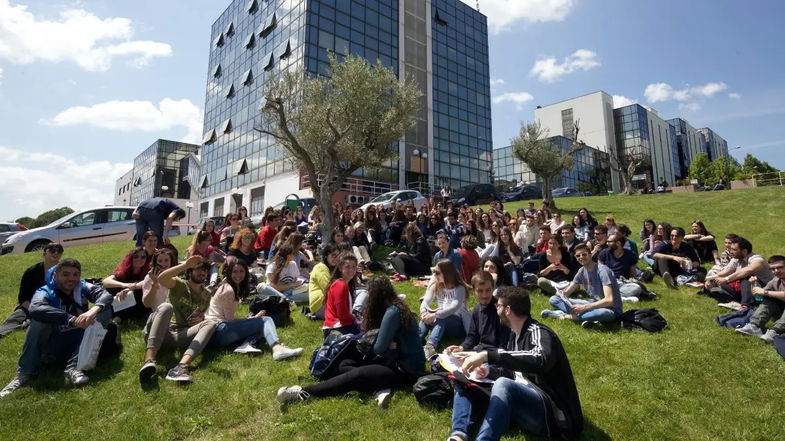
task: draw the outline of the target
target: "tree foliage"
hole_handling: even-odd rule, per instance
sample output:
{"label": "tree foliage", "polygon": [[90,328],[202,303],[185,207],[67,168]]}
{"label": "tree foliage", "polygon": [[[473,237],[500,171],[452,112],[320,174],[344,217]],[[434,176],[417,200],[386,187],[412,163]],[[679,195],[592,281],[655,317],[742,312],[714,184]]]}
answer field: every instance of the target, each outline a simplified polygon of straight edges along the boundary
{"label": "tree foliage", "polygon": [[63,207],[47,211],[39,215],[32,224],[32,228],[35,228],[47,225],[62,217],[74,212],[74,210],[69,207]]}
{"label": "tree foliage", "polygon": [[700,185],[709,185],[713,175],[712,166],[706,153],[700,153],[694,157],[689,167],[688,174],[691,179],[697,180]]}
{"label": "tree foliage", "polygon": [[633,178],[639,168],[647,166],[651,163],[650,155],[643,150],[642,145],[624,153],[621,159],[617,159],[614,155],[610,155],[610,163],[611,169],[620,173],[624,183],[624,194],[629,195],[635,194],[636,190],[633,186]]}
{"label": "tree foliage", "polygon": [[22,225],[29,229],[29,228],[33,228],[32,226],[35,221],[36,220],[28,216],[18,218],[14,222]]}
{"label": "tree foliage", "polygon": [[749,153],[745,155],[743,163],[741,167],[742,172],[750,176],[755,174],[774,173],[779,172],[775,167],[771,166],[768,162],[760,160]]}
{"label": "tree foliage", "polygon": [[266,102],[261,110],[262,120],[256,129],[273,137],[283,148],[297,168],[309,176],[311,188],[324,213],[324,228],[329,231],[333,224],[332,196],[349,176],[360,168],[378,167],[398,156],[392,144],[401,138],[415,123],[414,117],[421,94],[415,84],[410,80],[400,81],[394,72],[380,63],[372,65],[362,58],[348,54],[341,62],[335,55],[330,55],[329,76],[311,76],[301,70],[282,72],[277,80],[270,81],[264,95]]}
{"label": "tree foliage", "polygon": [[571,137],[573,147],[563,152],[557,144],[547,140],[547,131],[542,128],[539,122],[529,123],[522,122],[519,135],[511,140],[513,148],[513,155],[528,166],[531,171],[541,179],[544,199],[550,203],[552,208],[556,208],[552,196],[552,180],[564,170],[572,169],[573,163],[573,155],[584,148],[585,144],[578,140],[579,126],[576,120]]}

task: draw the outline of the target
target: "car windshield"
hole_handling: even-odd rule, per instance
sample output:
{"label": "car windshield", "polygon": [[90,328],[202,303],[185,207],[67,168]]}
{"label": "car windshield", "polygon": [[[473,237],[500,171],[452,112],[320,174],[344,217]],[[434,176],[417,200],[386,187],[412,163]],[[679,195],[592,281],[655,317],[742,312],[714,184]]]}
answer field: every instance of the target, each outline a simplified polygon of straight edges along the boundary
{"label": "car windshield", "polygon": [[45,226],[47,227],[58,226],[66,221],[72,217],[80,213],[78,212],[73,212],[58,219],[47,225]]}
{"label": "car windshield", "polygon": [[394,197],[394,196],[398,195],[398,192],[391,192],[380,195],[369,202],[374,203],[375,203],[387,201]]}
{"label": "car windshield", "polygon": [[470,191],[471,191],[472,185],[470,185],[459,188],[453,192],[453,197],[458,198],[465,197],[466,194]]}

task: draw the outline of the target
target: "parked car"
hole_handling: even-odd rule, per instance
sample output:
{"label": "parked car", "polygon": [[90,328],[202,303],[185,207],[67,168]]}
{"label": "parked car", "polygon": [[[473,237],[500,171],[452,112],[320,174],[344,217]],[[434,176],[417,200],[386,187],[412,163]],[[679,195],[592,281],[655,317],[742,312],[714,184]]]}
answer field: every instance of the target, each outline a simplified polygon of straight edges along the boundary
{"label": "parked car", "polygon": [[459,188],[453,192],[453,197],[452,201],[454,206],[459,206],[464,204],[473,205],[484,204],[489,203],[495,200],[502,200],[501,196],[493,185],[489,184],[472,184]]}
{"label": "parked car", "polygon": [[[19,232],[8,239],[2,244],[2,254],[14,254],[33,251],[40,251],[47,244],[52,242],[59,243],[65,247],[98,243],[132,240],[135,236],[136,230],[135,221],[131,216],[136,207],[124,206],[96,208],[78,211],[65,216],[46,226]],[[169,234],[173,237],[179,233],[175,230]]]}
{"label": "parked car", "polygon": [[382,194],[360,207],[364,211],[373,204],[378,207],[390,208],[394,202],[398,201],[404,204],[411,200],[417,209],[428,203],[428,199],[422,195],[419,191],[413,190],[399,190]]}
{"label": "parked car", "polygon": [[563,188],[559,188],[552,190],[552,198],[565,197],[585,196],[582,192],[570,187],[565,187]]}
{"label": "parked car", "polygon": [[24,225],[17,223],[0,223],[0,243],[1,245],[4,241],[18,232],[28,230]]}
{"label": "parked car", "polygon": [[517,187],[508,192],[502,193],[502,201],[505,202],[517,201],[535,199],[542,199],[542,191],[539,186],[531,185],[522,185],[524,186]]}

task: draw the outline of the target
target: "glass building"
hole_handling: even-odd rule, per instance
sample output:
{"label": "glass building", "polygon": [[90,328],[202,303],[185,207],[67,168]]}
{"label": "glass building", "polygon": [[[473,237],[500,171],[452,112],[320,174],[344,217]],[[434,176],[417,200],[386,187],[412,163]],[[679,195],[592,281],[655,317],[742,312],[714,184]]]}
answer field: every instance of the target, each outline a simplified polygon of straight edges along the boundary
{"label": "glass building", "polygon": [[[563,170],[552,182],[552,188],[571,187],[581,191],[588,191],[594,194],[603,194],[611,189],[609,154],[591,146],[587,146],[573,155],[573,167],[569,170]],[[513,146],[508,146],[493,150],[493,172],[495,185],[513,187],[520,184],[534,184],[541,185],[539,177],[530,171],[529,167],[513,155]],[[554,136],[545,139],[558,147],[563,153],[572,148],[572,140],[563,136]]]}
{"label": "glass building", "polygon": [[674,185],[676,177],[674,165],[678,159],[676,155],[677,151],[676,134],[671,124],[659,117],[655,111],[647,109],[637,103],[614,109],[614,119],[617,139],[618,153],[623,165],[629,156],[643,154],[649,158],[649,164],[638,168],[633,178],[633,185],[639,189],[645,188],[654,189],[659,183],[664,182],[669,185]]}
{"label": "glass building", "polygon": [[244,203],[254,215],[292,193],[303,195],[307,182],[287,159],[284,150],[269,137],[254,130],[262,106],[264,85],[282,71],[302,68],[311,73],[327,74],[329,52],[358,55],[391,68],[400,76],[414,79],[423,94],[416,125],[398,144],[398,159],[374,170],[359,170],[351,181],[343,184],[345,192],[369,196],[402,187],[432,191],[449,182],[454,188],[473,182],[489,182],[491,158],[490,87],[489,83],[487,22],[485,16],[457,0],[234,0],[212,26],[206,97],[203,145],[198,189],[201,197],[200,211],[224,212]]}
{"label": "glass building", "polygon": [[711,161],[728,156],[728,148],[727,141],[711,129],[709,128],[696,129],[703,137],[706,144],[706,151]]}
{"label": "glass building", "polygon": [[187,200],[191,199],[191,187],[188,177],[188,159],[196,155],[201,146],[169,140],[158,139],[134,159],[133,169],[117,181],[123,185],[116,186],[115,200],[121,199],[123,205],[136,205],[142,201],[154,197]]}
{"label": "glass building", "polygon": [[707,153],[706,141],[704,135],[698,131],[685,120],[681,118],[674,118],[667,121],[674,129],[676,140],[676,145],[674,151],[674,157],[678,159],[678,165],[675,167],[677,179],[686,179],[688,175],[688,170],[694,157],[701,153]]}

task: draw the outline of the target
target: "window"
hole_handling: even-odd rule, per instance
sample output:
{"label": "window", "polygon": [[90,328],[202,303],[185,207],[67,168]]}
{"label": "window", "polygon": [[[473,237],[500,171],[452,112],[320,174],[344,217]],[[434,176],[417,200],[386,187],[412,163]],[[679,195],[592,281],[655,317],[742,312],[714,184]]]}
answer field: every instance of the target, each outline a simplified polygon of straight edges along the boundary
{"label": "window", "polygon": [[269,58],[267,63],[264,67],[264,70],[271,70],[274,65],[274,61],[275,57],[273,53],[270,53]]}
{"label": "window", "polygon": [[213,216],[223,216],[224,214],[224,198],[222,197],[217,199],[214,202],[213,212]]}
{"label": "window", "polygon": [[249,1],[246,7],[246,11],[251,14],[255,14],[258,10],[259,9],[257,0],[249,0]]}
{"label": "window", "polygon": [[231,84],[225,95],[226,98],[229,99],[234,97],[235,95],[235,90],[233,84]]}
{"label": "window", "polygon": [[206,188],[209,186],[208,177],[207,175],[204,175],[203,180],[202,178],[201,188]]}
{"label": "window", "polygon": [[216,39],[214,43],[214,46],[217,48],[223,46],[225,41],[224,39],[224,35],[222,32]]}
{"label": "window", "polygon": [[233,127],[232,128],[232,124],[231,119],[227,119],[222,125],[221,132],[223,134],[231,132]]}
{"label": "window", "polygon": [[248,173],[248,168],[246,159],[241,159],[236,161],[232,164],[232,168],[231,173],[233,175],[242,175]]}
{"label": "window", "polygon": [[250,198],[251,198],[250,207],[250,211],[249,215],[255,215],[262,214],[264,210],[264,199],[265,187],[263,186],[257,188],[251,189],[251,193]]}
{"label": "window", "polygon": [[86,226],[95,224],[97,220],[98,216],[97,217],[97,212],[93,211],[89,211],[78,215],[70,219],[70,223],[72,227]]}
{"label": "window", "polygon": [[260,26],[257,31],[261,37],[265,37],[270,34],[277,24],[277,20],[276,13],[271,14]]}
{"label": "window", "polygon": [[131,215],[133,210],[116,210],[112,209],[108,211],[108,217],[107,222],[111,223],[112,222],[116,222],[130,220],[132,219]]}
{"label": "window", "polygon": [[291,51],[291,44],[289,40],[287,40],[287,41],[280,45],[277,51],[276,52],[277,56],[282,59],[287,57],[290,55]]}
{"label": "window", "polygon": [[250,85],[253,81],[253,77],[252,70],[248,69],[243,75],[241,78],[241,84],[246,85]]}
{"label": "window", "polygon": [[567,137],[571,136],[574,128],[573,113],[573,108],[562,110],[561,114],[562,118],[562,124],[563,136]]}
{"label": "window", "polygon": [[228,37],[233,35],[234,33],[234,23],[232,22],[230,22],[227,26],[224,32],[224,34]]}
{"label": "window", "polygon": [[249,49],[253,48],[255,45],[255,37],[254,33],[251,33],[246,39],[244,43],[244,46]]}
{"label": "window", "polygon": [[[216,133],[215,129],[212,129],[206,133],[205,134],[202,141],[203,144],[210,144],[216,141]],[[139,184],[135,184],[135,186],[137,185]]]}
{"label": "window", "polygon": [[221,75],[222,71],[221,65],[219,64],[214,68],[213,73],[213,77],[218,77]]}

